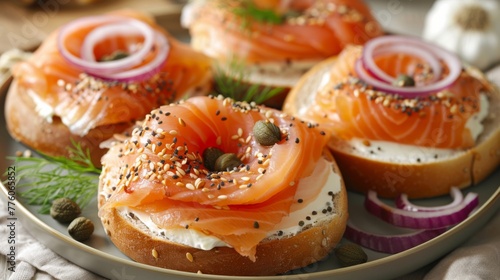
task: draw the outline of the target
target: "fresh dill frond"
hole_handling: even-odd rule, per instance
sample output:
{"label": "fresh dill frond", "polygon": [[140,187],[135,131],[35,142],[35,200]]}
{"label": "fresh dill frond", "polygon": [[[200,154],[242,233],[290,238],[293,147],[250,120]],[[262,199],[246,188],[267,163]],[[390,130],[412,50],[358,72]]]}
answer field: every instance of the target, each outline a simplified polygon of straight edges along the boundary
{"label": "fresh dill frond", "polygon": [[257,104],[261,104],[281,93],[285,88],[277,87],[264,86],[256,84],[252,84],[245,82],[248,73],[245,68],[245,64],[234,58],[229,60],[229,61],[225,67],[221,65],[217,65],[214,73],[215,89],[214,95],[220,95],[231,98],[238,101],[254,102]]}
{"label": "fresh dill frond", "polygon": [[240,1],[240,5],[233,8],[234,14],[246,20],[253,20],[262,23],[278,24],[282,24],[285,20],[285,18],[277,13],[273,10],[269,9],[262,9],[258,7],[251,1]]}
{"label": "fresh dill frond", "polygon": [[55,157],[42,154],[38,157],[26,157],[22,156],[10,157],[14,162],[16,170],[16,180],[17,188],[20,189],[20,196],[26,200],[29,205],[41,205],[40,213],[45,214],[49,213],[50,208],[52,201],[58,198],[65,197],[72,199],[83,209],[95,196],[97,192],[98,176],[101,170],[93,165],[88,150],[84,151],[78,143],[73,142],[73,146],[70,150],[71,154],[71,158],[59,157]]}

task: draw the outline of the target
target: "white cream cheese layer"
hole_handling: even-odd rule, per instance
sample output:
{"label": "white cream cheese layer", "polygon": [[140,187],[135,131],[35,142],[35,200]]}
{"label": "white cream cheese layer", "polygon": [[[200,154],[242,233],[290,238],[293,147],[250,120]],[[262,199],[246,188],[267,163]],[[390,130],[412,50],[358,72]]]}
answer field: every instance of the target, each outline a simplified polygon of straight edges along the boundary
{"label": "white cream cheese layer", "polygon": [[322,60],[289,60],[291,61],[275,62],[270,62],[251,64],[247,64],[245,67],[246,74],[245,79],[252,83],[269,85],[281,87],[292,87],[295,85],[305,72],[321,61]]}
{"label": "white cream cheese layer", "polygon": [[489,102],[487,97],[486,94],[480,94],[480,111],[472,116],[466,123],[466,128],[468,128],[474,140],[476,141],[479,136],[483,131],[484,127],[482,123],[484,119],[488,116],[489,110]]}
{"label": "white cream cheese layer", "polygon": [[[334,215],[330,210],[334,208],[332,201],[332,195],[341,191],[341,177],[332,170],[331,163],[322,158],[318,163],[313,173],[308,177],[301,180],[298,187],[294,203],[291,207],[291,212],[289,216],[284,217],[282,221],[276,225],[275,229],[268,233],[268,238],[272,239],[295,235],[305,227],[315,224],[329,218],[329,216]],[[148,214],[133,209],[134,217],[139,219],[149,230],[160,236],[173,242],[204,250],[209,250],[216,247],[228,247],[226,243],[217,238],[192,229],[161,229],[153,222]],[[318,182],[324,183],[319,193],[311,193],[311,185]],[[132,210],[125,207],[121,207],[116,209],[122,213],[128,213]],[[312,199],[303,199],[308,197]]]}
{"label": "white cream cheese layer", "polygon": [[28,89],[27,91],[28,95],[33,101],[35,104],[35,109],[38,114],[38,115],[47,120],[47,122],[52,123],[52,118],[54,115],[54,108],[39,97],[40,96],[33,91],[34,90]]}

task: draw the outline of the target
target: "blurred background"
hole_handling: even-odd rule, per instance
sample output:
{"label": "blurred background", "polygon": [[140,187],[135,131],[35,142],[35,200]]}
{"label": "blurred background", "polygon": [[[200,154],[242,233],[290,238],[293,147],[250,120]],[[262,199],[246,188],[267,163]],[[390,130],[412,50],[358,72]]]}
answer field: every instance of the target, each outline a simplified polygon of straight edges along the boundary
{"label": "blurred background", "polygon": [[[51,31],[75,18],[83,16],[103,13],[119,9],[130,9],[143,11],[154,15],[159,23],[166,28],[175,36],[187,39],[187,32],[180,26],[179,19],[181,9],[186,0],[150,0],[146,1],[128,0],[0,0],[0,49],[0,53],[13,48],[20,48],[26,50],[35,48]],[[430,0],[364,0],[370,5],[373,13],[388,32],[415,35],[420,35],[422,30],[425,15],[434,1]]]}

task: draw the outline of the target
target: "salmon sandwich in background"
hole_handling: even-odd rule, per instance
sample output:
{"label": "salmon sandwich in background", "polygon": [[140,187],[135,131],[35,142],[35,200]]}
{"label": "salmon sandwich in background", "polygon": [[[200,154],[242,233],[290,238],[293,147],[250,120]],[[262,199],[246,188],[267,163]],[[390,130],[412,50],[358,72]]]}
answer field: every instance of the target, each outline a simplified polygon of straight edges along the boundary
{"label": "salmon sandwich in background", "polygon": [[332,134],[329,146],[342,172],[348,189],[364,192],[371,190],[384,197],[394,197],[405,193],[411,198],[422,198],[448,194],[452,187],[464,188],[480,182],[495,170],[500,163],[500,94],[497,88],[478,70],[462,63],[456,56],[443,49],[414,37],[400,36],[382,36],[369,41],[363,46],[352,46],[347,48],[337,57],[326,60],[308,72],[291,92],[284,104],[284,111],[309,121],[316,122]]}
{"label": "salmon sandwich in background", "polygon": [[382,28],[371,13],[368,6],[362,0],[284,0],[280,1],[242,0],[217,0],[213,1],[198,0],[192,1],[182,10],[182,25],[189,29],[192,47],[214,59],[215,67],[219,70],[244,81],[248,84],[281,89],[279,94],[268,100],[265,104],[279,109],[290,88],[294,86],[302,74],[322,60],[338,54],[346,46],[352,44],[362,45],[368,40],[383,34]]}
{"label": "salmon sandwich in background", "polygon": [[99,165],[101,157],[106,150],[99,147],[100,143],[111,137],[116,133],[121,133],[143,117],[154,108],[193,95],[207,94],[211,87],[212,75],[209,58],[179,42],[154,22],[153,17],[137,12],[124,10],[103,15],[80,18],[69,23],[52,32],[29,58],[17,64],[12,68],[13,80],[6,99],[6,123],[11,136],[36,150],[52,156],[69,156],[68,148],[72,148],[73,141],[89,152],[95,165]]}

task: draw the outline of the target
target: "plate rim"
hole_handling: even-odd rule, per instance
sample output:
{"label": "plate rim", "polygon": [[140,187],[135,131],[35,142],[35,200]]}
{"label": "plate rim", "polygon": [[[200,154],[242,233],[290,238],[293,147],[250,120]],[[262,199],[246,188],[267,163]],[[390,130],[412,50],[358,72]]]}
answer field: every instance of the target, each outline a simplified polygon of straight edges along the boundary
{"label": "plate rim", "polygon": [[[274,280],[286,278],[289,279],[302,279],[305,277],[308,279],[318,279],[326,277],[339,276],[344,276],[359,271],[373,269],[382,265],[387,265],[397,259],[410,257],[435,244],[453,237],[465,228],[467,228],[485,215],[486,219],[485,224],[500,208],[500,183],[497,188],[485,202],[463,221],[449,229],[442,234],[434,238],[407,250],[354,266],[338,268],[329,270],[309,273],[259,277],[259,279]],[[56,238],[65,244],[70,245],[91,254],[104,258],[122,265],[131,266],[141,269],[148,270],[162,274],[184,278],[209,279],[238,279],[242,280],[247,279],[255,279],[255,276],[228,276],[222,275],[200,274],[169,269],[157,267],[136,262],[131,259],[127,259],[107,253],[84,243],[79,242],[63,234],[41,220],[33,213],[20,201],[16,199],[16,211],[20,210],[26,219],[33,221],[40,229]],[[4,80],[0,85],[0,98],[4,98],[7,93],[12,77],[6,76]],[[2,199],[8,201],[8,191],[6,186],[0,180],[0,187],[2,190]],[[53,246],[48,245],[41,241],[40,238],[33,237],[53,251]],[[494,174],[500,172],[500,168],[496,168],[489,176]],[[444,254],[440,255],[426,262],[430,263]],[[459,246],[454,246],[445,252],[447,253]],[[66,258],[73,263],[77,263],[74,260]],[[27,226],[23,223],[23,227],[31,227],[32,225]],[[85,269],[97,273],[86,267]],[[478,231],[479,227],[473,231]]]}
{"label": "plate rim", "polygon": [[[483,215],[490,216],[485,219],[489,221],[494,214],[500,207],[500,184],[494,193],[477,209],[466,219],[435,238],[407,250],[365,263],[354,266],[304,274],[285,275],[291,279],[297,277],[302,279],[306,274],[308,279],[315,279],[323,277],[340,276],[346,273],[374,267],[389,263],[397,259],[407,257],[423,250],[438,243],[442,240],[451,238],[470,224],[481,218]],[[102,251],[98,249],[77,241],[65,235],[43,222],[22,203],[16,197],[16,211],[21,210],[22,214],[28,219],[34,222],[38,227],[59,240],[78,249],[85,251],[121,264],[158,272],[166,275],[170,274],[174,276],[187,277],[192,277],[200,279],[255,279],[255,277],[249,276],[232,276],[201,274],[187,272],[157,267],[136,262],[130,259],[125,259]],[[2,190],[2,200],[8,200],[8,191],[5,185],[0,180],[0,186]],[[283,279],[283,276],[264,276],[258,278],[272,280],[279,279]],[[67,259],[73,263],[75,261]],[[499,168],[496,172],[500,172]],[[39,238],[35,237],[39,242]]]}

